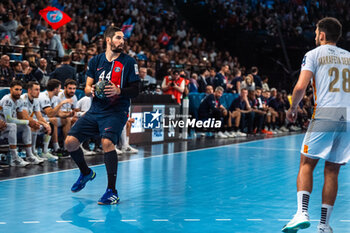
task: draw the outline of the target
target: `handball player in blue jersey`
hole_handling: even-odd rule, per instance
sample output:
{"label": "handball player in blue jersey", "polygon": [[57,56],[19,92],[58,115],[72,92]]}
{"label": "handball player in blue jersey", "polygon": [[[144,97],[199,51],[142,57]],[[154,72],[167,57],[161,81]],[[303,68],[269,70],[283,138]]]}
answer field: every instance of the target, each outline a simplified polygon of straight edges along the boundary
{"label": "handball player in blue jersey", "polygon": [[[99,200],[98,204],[110,205],[119,203],[119,199],[116,187],[118,160],[117,154],[115,150],[115,145],[117,144],[124,126],[126,124],[130,103],[130,98],[136,97],[139,92],[139,84],[138,67],[136,61],[131,57],[123,53],[124,43],[124,35],[120,28],[113,26],[109,26],[104,33],[104,37],[106,44],[106,52],[93,57],[89,62],[88,67],[85,94],[93,96],[92,104],[88,112],[81,118],[76,123],[71,129],[65,141],[66,148],[70,153],[72,158],[79,168],[81,173],[77,181],[72,185],[71,192],[77,192],[83,189],[88,181],[94,179],[96,175],[94,171],[88,167],[85,161],[83,152],[79,145],[85,140],[100,135],[102,146],[104,153],[104,160],[107,172],[108,181],[107,190]],[[95,95],[96,83],[102,80],[109,82],[104,91],[105,97]]]}

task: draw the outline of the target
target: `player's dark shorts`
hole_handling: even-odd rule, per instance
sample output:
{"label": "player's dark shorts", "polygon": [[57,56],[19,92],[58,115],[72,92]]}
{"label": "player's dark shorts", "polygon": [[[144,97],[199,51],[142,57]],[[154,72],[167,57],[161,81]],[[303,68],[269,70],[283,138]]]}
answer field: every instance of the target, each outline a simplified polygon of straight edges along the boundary
{"label": "player's dark shorts", "polygon": [[81,143],[88,138],[93,138],[99,136],[102,138],[107,138],[111,140],[116,146],[120,137],[122,131],[127,121],[127,112],[121,111],[122,112],[117,112],[106,114],[99,114],[87,112],[83,117],[79,119],[69,131],[68,135],[76,137]]}

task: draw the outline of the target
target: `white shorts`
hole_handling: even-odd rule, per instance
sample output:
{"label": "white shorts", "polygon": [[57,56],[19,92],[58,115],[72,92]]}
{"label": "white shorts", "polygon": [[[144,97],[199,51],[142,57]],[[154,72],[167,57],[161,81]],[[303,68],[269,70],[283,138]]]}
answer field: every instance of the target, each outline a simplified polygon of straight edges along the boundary
{"label": "white shorts", "polygon": [[[58,128],[59,127],[63,126],[62,125],[61,118],[59,117],[52,117],[55,118],[57,119]],[[49,117],[45,116],[42,118],[44,118],[46,122],[50,123]]]}
{"label": "white shorts", "polygon": [[350,122],[342,121],[332,121],[315,119],[311,121],[303,142],[301,150],[301,153],[306,156],[313,159],[323,159],[330,162],[339,164],[343,164],[347,163],[350,159]]}

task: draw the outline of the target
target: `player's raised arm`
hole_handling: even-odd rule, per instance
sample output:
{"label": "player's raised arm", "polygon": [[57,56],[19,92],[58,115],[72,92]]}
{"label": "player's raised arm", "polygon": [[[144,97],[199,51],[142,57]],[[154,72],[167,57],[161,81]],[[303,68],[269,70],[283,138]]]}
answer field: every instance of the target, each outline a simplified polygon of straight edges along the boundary
{"label": "player's raised arm", "polygon": [[86,97],[87,96],[92,96],[90,95],[94,96],[94,87],[93,82],[94,84],[94,79],[90,77],[87,77],[85,89],[84,89]]}

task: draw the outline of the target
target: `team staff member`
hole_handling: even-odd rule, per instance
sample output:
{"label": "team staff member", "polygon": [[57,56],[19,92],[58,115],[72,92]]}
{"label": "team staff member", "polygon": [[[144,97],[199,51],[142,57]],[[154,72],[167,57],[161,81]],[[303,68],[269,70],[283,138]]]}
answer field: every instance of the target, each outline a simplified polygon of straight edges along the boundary
{"label": "team staff member", "polygon": [[96,174],[87,165],[85,161],[83,152],[80,145],[85,139],[93,137],[99,133],[104,153],[104,161],[106,166],[108,181],[107,189],[104,195],[99,199],[98,204],[105,204],[110,205],[119,203],[119,198],[116,188],[116,184],[118,161],[118,157],[115,148],[127,119],[128,112],[130,104],[130,98],[137,96],[139,91],[139,86],[140,80],[138,74],[138,67],[135,60],[123,52],[124,42],[124,35],[120,28],[111,25],[105,32],[104,37],[107,47],[105,52],[94,57],[89,61],[85,91],[86,95],[91,95],[95,90],[94,84],[101,80],[106,80],[110,81],[110,85],[106,86],[105,91],[107,99],[101,99],[94,96],[91,106],[88,112],[81,117],[71,129],[67,138],[65,144],[73,159],[81,171],[81,175],[71,189],[72,192],[77,192],[83,189],[87,181],[95,179]]}

